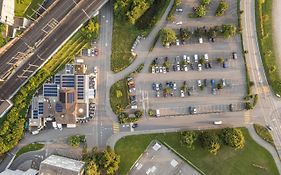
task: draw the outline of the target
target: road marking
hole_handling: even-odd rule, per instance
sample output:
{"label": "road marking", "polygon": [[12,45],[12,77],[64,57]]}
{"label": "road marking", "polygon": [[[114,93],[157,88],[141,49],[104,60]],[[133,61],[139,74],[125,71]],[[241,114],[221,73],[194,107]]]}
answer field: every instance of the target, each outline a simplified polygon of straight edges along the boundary
{"label": "road marking", "polygon": [[249,123],[251,119],[251,116],[250,111],[246,111],[244,114],[244,121],[246,124],[250,124]]}
{"label": "road marking", "polygon": [[115,133],[119,133],[120,130],[119,123],[114,122],[113,125],[113,131],[114,135]]}

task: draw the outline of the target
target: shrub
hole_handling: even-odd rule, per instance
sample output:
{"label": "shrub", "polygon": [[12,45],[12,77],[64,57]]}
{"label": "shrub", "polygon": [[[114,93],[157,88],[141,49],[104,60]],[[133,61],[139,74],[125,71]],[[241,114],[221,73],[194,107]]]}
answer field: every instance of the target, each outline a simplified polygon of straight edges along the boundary
{"label": "shrub", "polygon": [[181,135],[181,143],[182,143],[187,146],[187,148],[193,149],[194,147],[193,145],[194,143],[197,139],[197,134],[193,131],[184,131],[186,132],[182,132]]}
{"label": "shrub", "polygon": [[164,46],[171,43],[175,42],[177,38],[176,35],[175,31],[171,29],[165,28],[163,29],[162,29],[161,33],[161,37],[162,45]]}
{"label": "shrub", "polygon": [[228,145],[234,148],[235,149],[242,149],[244,147],[245,143],[245,139],[243,134],[241,130],[242,129],[234,128],[226,128],[221,132],[223,132],[222,137],[223,135],[223,139],[226,145]]}
{"label": "shrub", "polygon": [[225,11],[229,8],[228,2],[227,4],[224,0],[221,0],[218,7],[216,11],[216,16],[220,16],[224,15]]}

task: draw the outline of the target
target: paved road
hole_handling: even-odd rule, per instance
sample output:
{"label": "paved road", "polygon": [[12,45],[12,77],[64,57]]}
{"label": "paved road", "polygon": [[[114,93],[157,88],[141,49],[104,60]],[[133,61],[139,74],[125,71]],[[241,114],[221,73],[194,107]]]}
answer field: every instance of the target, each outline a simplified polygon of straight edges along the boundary
{"label": "paved road", "polygon": [[280,30],[281,22],[280,18],[281,14],[281,1],[279,0],[273,0],[273,7],[272,11],[273,19],[272,18],[273,22],[272,26],[273,28],[274,45],[275,47],[276,57],[279,64],[279,72],[281,76],[281,70],[280,72],[281,64],[281,35]]}
{"label": "paved road", "polygon": [[[265,75],[263,66],[258,46],[256,30],[255,21],[255,15],[254,6],[255,0],[248,0],[246,1],[241,1],[241,7],[244,12],[242,20],[243,26],[243,40],[245,49],[249,52],[246,56],[246,58],[248,61],[248,66],[251,80],[255,82],[254,91],[259,94],[259,99],[257,107],[251,113],[250,111],[250,116],[264,119],[265,123],[270,125],[274,128],[272,132],[277,151],[280,158],[281,152],[281,130],[280,125],[281,127],[280,114],[280,103],[278,99],[271,92]],[[256,122],[253,119],[252,122]]]}
{"label": "paved road", "polygon": [[[69,4],[68,6],[62,5],[57,9],[55,8],[57,11],[52,13],[54,15],[62,13],[60,19],[57,19],[58,24],[52,24],[57,22],[52,22],[51,26],[56,25],[55,29],[50,31],[46,38],[41,43],[38,47],[32,48],[28,51],[28,45],[33,47],[35,42],[45,36],[44,32],[40,31],[46,22],[51,21],[54,16],[49,17],[45,22],[45,18],[42,18],[43,22],[37,27],[33,29],[26,35],[23,36],[18,42],[2,55],[0,59],[3,64],[1,64],[2,68],[0,68],[1,71],[4,70],[1,75],[9,69],[9,65],[7,64],[13,56],[19,52],[30,52],[30,54],[24,59],[25,61],[16,71],[0,88],[0,99],[7,99],[11,97],[17,90],[21,85],[25,83],[28,77],[35,73],[39,66],[45,63],[60,47],[85,21],[89,19],[89,16],[93,15],[106,1],[104,0],[97,0],[93,1],[89,0],[82,0],[74,7],[74,0],[70,0],[65,4]],[[68,14],[63,12],[70,7],[71,10]],[[39,33],[34,35],[33,32]],[[44,28],[43,30],[49,30]],[[31,33],[31,36],[28,35]]]}

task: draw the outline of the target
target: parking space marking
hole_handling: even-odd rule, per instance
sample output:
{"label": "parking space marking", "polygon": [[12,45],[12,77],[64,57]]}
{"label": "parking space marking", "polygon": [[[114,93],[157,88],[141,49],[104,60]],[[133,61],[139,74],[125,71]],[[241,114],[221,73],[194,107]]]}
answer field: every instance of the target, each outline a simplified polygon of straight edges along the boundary
{"label": "parking space marking", "polygon": [[114,122],[112,128],[113,126],[113,131],[114,135],[115,133],[119,133],[120,132],[120,128],[119,123]]}
{"label": "parking space marking", "polygon": [[251,119],[251,116],[250,111],[246,111],[244,114],[244,121],[246,124],[250,124],[249,123]]}

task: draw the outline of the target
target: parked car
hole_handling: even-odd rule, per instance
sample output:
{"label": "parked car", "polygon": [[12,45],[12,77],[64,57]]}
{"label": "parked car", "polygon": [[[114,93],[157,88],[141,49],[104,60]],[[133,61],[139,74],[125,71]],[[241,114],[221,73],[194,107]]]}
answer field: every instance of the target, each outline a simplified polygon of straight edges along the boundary
{"label": "parked car", "polygon": [[168,71],[166,71],[166,67],[163,67],[163,72],[164,74]]}
{"label": "parked car", "polygon": [[183,55],[183,61],[186,62],[187,62],[187,56],[185,55]]}
{"label": "parked car", "polygon": [[221,125],[222,123],[222,121],[214,121],[214,125]]}
{"label": "parked car", "polygon": [[156,96],[157,98],[160,97],[160,91],[156,91]]}
{"label": "parked car", "polygon": [[197,80],[198,87],[202,86],[202,84],[201,80]]}
{"label": "parked car", "polygon": [[266,128],[271,131],[274,129],[269,125],[266,125]]}
{"label": "parked car", "polygon": [[161,90],[159,88],[159,84],[157,82],[155,85],[155,90],[157,91]]}
{"label": "parked car", "polygon": [[188,55],[187,58],[186,62],[189,64],[190,62],[190,57]]}
{"label": "parked car", "polygon": [[180,44],[179,40],[177,38],[176,43],[176,45],[179,46]]}
{"label": "parked car", "polygon": [[197,112],[197,111],[196,107],[194,107],[190,106],[189,109],[190,114],[196,114]]}
{"label": "parked car", "polygon": [[153,65],[151,68],[151,71],[154,75],[155,71],[155,67]]}
{"label": "parked car", "polygon": [[221,79],[222,86],[225,87],[226,86],[226,82],[225,79]]}
{"label": "parked car", "polygon": [[232,111],[233,111],[233,104],[230,104],[229,106],[229,110]]}
{"label": "parked car", "polygon": [[206,54],[208,53],[204,54],[204,58],[207,63],[208,61],[208,54]]}
{"label": "parked car", "polygon": [[188,68],[186,64],[182,67],[184,67],[184,71],[187,72],[188,70]]}
{"label": "parked car", "polygon": [[183,12],[183,9],[182,8],[178,8],[177,7],[176,12]]}
{"label": "parked car", "polygon": [[228,65],[228,61],[226,59],[223,63],[223,68],[228,68],[229,66]]}
{"label": "parked car", "polygon": [[197,63],[198,61],[198,55],[196,53],[194,56],[194,62]]}
{"label": "parked car", "polygon": [[177,88],[175,81],[173,84],[173,89],[176,90]]}
{"label": "parked car", "polygon": [[183,23],[184,22],[180,21],[175,24],[177,25],[182,25]]}
{"label": "parked car", "polygon": [[202,65],[200,64],[198,64],[198,71],[202,71]]}
{"label": "parked car", "polygon": [[180,92],[180,96],[182,97],[186,96],[184,94],[184,91],[182,89]]}
{"label": "parked car", "polygon": [[237,58],[237,53],[235,52],[232,53],[233,59],[237,59],[238,57]]}
{"label": "parked car", "polygon": [[133,125],[132,123],[132,128],[135,128],[139,126],[137,125],[139,124],[135,123]]}

